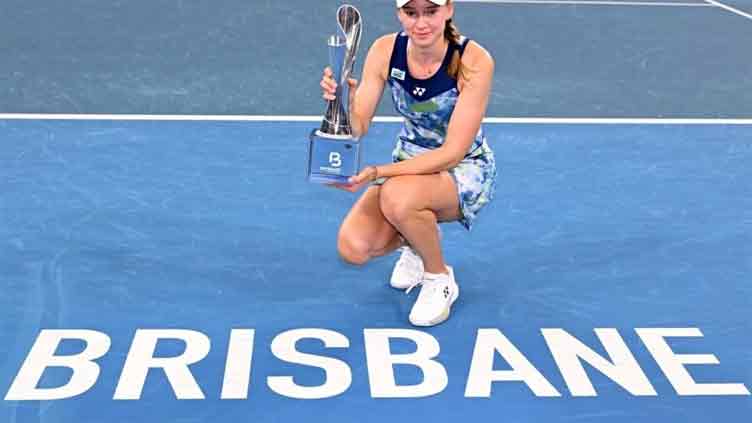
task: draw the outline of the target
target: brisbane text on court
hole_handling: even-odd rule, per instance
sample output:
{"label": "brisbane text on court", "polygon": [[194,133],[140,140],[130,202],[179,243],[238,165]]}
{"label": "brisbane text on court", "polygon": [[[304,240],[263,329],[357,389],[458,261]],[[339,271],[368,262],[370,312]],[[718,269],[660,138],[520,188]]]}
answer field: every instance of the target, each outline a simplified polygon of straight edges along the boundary
{"label": "brisbane text on court", "polygon": [[[80,329],[61,330],[41,330],[27,355],[5,397],[5,401],[44,400],[63,400],[83,395],[95,385],[100,373],[100,365],[95,361],[107,355],[112,339],[103,332]],[[435,337],[426,332],[409,329],[363,329],[363,340],[371,398],[419,398],[440,394],[451,382],[440,356],[440,345]],[[212,340],[204,333],[193,330],[161,329],[139,329],[135,333],[116,386],[112,387],[114,400],[139,400],[151,370],[158,369],[151,377],[166,377],[177,399],[205,399],[206,395],[189,368],[210,354]],[[607,356],[601,355],[562,328],[541,329],[541,334],[564,381],[569,395],[576,397],[592,397],[598,395],[583,366],[584,362],[634,396],[654,396],[658,394],[618,331],[612,328],[600,328],[594,330]],[[333,397],[346,392],[352,384],[352,371],[347,362],[333,357],[302,352],[297,349],[298,341],[306,339],[320,341],[326,349],[346,349],[351,346],[348,337],[331,329],[303,329],[287,330],[275,336],[270,345],[271,353],[281,362],[321,369],[325,374],[324,382],[316,386],[302,386],[296,383],[293,375],[274,375],[274,369],[266,369],[265,386],[278,395],[299,399],[317,399]],[[468,373],[463,383],[465,397],[491,397],[493,386],[503,383],[524,384],[536,397],[558,397],[563,395],[498,328],[477,329]],[[720,396],[751,395],[743,383],[699,383],[693,379],[685,365],[720,364],[714,354],[678,354],[671,349],[668,338],[695,338],[704,336],[698,328],[636,328],[636,333],[679,396]],[[248,399],[252,376],[251,367],[255,345],[255,329],[232,329],[228,344],[216,349],[225,357],[221,391],[215,394],[221,399]],[[51,366],[72,370],[69,380],[60,386],[38,387],[42,376]],[[395,365],[416,367],[423,375],[420,383],[408,385],[398,384],[395,377]],[[172,357],[154,357],[158,343],[177,341],[184,343],[182,353]],[[390,341],[406,340],[415,344],[414,351],[398,354],[391,351]],[[60,355],[56,353],[61,343],[73,341],[85,346],[76,354]],[[494,361],[499,358],[506,361],[508,370],[494,369]]]}

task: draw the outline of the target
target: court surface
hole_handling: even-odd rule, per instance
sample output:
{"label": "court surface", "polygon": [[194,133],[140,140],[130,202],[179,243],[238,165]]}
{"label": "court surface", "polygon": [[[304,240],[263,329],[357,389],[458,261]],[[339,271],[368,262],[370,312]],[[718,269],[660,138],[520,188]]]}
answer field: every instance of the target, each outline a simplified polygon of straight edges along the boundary
{"label": "court surface", "polygon": [[[340,261],[335,250],[338,225],[357,196],[305,182],[306,137],[324,110],[315,87],[327,52],[318,46],[337,1],[322,1],[319,10],[304,1],[228,3],[165,1],[123,3],[75,0],[67,6],[11,1],[18,18],[0,17],[4,54],[0,82],[0,382],[0,421],[9,423],[116,422],[382,422],[484,420],[519,422],[747,422],[752,411],[752,350],[750,318],[752,259],[752,68],[743,47],[752,41],[751,3],[598,4],[458,2],[459,28],[489,47],[499,62],[486,130],[500,169],[496,197],[469,233],[456,223],[442,225],[445,255],[454,268],[462,292],[449,321],[430,329],[413,328],[406,319],[417,292],[406,294],[387,285],[395,254],[356,268]],[[101,346],[94,372],[48,363],[31,388],[53,390],[89,376],[91,386],[60,400],[17,399],[21,369],[45,361],[31,351],[56,333],[67,338],[49,352],[65,361]],[[386,101],[364,144],[366,164],[387,161],[398,128]],[[369,40],[396,27],[390,2],[361,1]],[[138,373],[138,352],[153,355],[157,360],[193,356],[193,365]],[[283,377],[306,389],[330,384],[337,393],[318,399],[297,399]],[[289,337],[297,335],[296,350],[323,359],[318,366],[293,362]],[[410,384],[433,392],[408,399]],[[398,361],[430,354],[419,366]],[[487,380],[525,373],[525,380]],[[281,37],[291,25],[300,31]],[[477,394],[485,382],[491,392]]]}

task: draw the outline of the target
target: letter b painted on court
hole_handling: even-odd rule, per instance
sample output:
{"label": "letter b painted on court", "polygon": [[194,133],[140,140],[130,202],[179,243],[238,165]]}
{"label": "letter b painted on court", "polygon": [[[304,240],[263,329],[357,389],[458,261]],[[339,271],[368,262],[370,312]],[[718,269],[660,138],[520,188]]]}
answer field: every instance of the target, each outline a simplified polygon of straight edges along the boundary
{"label": "letter b painted on court", "polygon": [[[89,330],[42,330],[18,373],[5,398],[8,401],[22,401],[39,400],[44,401],[65,399],[81,395],[93,387],[97,380],[100,372],[100,366],[93,361],[107,354],[111,344],[111,339],[105,333]],[[48,367],[64,367],[73,370],[69,382],[62,386],[51,388],[38,388],[39,381]],[[77,354],[61,356],[55,354],[60,343],[66,339],[71,339],[85,341],[86,345],[83,351]]]}
{"label": "letter b painted on court", "polygon": [[[442,364],[434,359],[440,354],[440,346],[437,340],[429,334],[415,330],[403,329],[365,329],[364,334],[371,393],[372,398],[415,398],[435,395],[443,391],[448,384],[448,375]],[[398,385],[395,379],[394,368],[395,364],[415,366],[423,372],[423,382],[413,385]],[[403,354],[393,354],[390,350],[390,338],[408,339],[416,344],[416,349],[413,353]]]}

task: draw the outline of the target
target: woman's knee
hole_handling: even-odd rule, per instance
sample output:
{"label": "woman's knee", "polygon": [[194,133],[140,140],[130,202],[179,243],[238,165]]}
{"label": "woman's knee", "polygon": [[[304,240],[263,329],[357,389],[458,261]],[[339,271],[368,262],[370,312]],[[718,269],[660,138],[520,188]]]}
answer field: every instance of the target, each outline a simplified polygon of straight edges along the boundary
{"label": "woman's knee", "polygon": [[341,258],[348,263],[356,265],[362,265],[369,261],[371,257],[370,252],[370,247],[367,242],[353,237],[341,232],[340,233],[337,242],[337,246],[338,252]]}
{"label": "woman's knee", "polygon": [[409,218],[412,212],[416,210],[414,198],[410,195],[408,186],[409,182],[408,177],[393,177],[386,181],[382,186],[379,199],[381,211],[385,218],[393,224],[397,224]]}

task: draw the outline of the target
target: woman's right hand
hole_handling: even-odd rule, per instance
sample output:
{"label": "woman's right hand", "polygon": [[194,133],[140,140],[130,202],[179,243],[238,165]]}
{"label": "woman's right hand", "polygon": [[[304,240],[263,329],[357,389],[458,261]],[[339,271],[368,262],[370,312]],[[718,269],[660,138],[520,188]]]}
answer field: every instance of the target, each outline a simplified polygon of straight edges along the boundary
{"label": "woman's right hand", "polygon": [[335,99],[337,84],[333,77],[333,72],[330,67],[326,67],[323,72],[323,75],[321,80],[320,85],[322,89],[322,97],[326,100],[331,101]]}
{"label": "woman's right hand", "polygon": [[[324,100],[332,101],[336,99],[336,95],[337,83],[334,79],[334,75],[332,70],[330,67],[326,67],[323,72],[322,78],[320,84],[322,91],[322,96]],[[353,78],[349,78],[347,82],[349,86],[349,97],[350,105],[352,105],[355,96],[355,92],[358,82],[359,81]]]}

